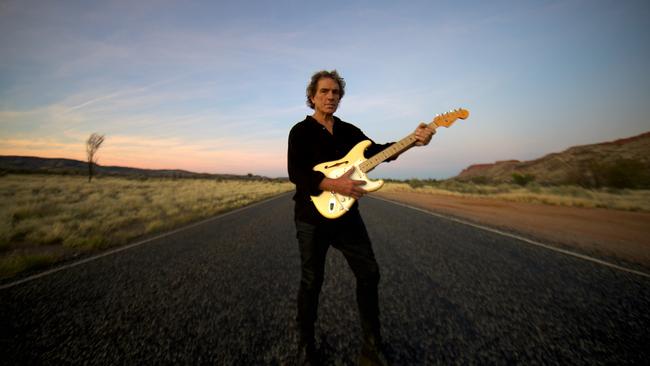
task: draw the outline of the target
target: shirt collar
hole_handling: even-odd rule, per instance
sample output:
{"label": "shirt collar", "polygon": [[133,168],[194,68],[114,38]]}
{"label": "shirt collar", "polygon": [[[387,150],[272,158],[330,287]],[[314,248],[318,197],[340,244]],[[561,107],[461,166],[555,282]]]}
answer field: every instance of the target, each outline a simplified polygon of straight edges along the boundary
{"label": "shirt collar", "polygon": [[[326,128],[321,124],[314,118],[310,115],[307,115],[307,120],[311,121],[312,124],[317,127],[322,128]],[[336,126],[338,121],[340,121],[339,117],[333,116],[334,121],[333,126],[333,130]]]}

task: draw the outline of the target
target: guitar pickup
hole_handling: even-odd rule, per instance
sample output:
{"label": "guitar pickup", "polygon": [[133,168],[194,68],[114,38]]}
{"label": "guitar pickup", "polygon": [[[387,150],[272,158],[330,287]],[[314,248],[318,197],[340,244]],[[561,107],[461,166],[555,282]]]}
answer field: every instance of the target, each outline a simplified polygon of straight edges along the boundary
{"label": "guitar pickup", "polygon": [[328,208],[330,213],[333,213],[335,209],[336,205],[336,200],[335,195],[334,197],[333,194],[328,203]]}

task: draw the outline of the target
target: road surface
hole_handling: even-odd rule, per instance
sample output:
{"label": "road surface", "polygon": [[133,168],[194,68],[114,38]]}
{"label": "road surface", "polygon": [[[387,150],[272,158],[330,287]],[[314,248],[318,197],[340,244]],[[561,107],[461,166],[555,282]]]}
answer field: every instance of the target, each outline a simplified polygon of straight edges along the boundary
{"label": "road surface", "polygon": [[[0,364],[36,364],[143,365],[147,364],[292,365],[298,334],[293,321],[300,269],[290,195],[284,195],[251,207],[236,211],[143,244],[0,290]],[[536,246],[512,238],[372,198],[364,198],[361,207],[381,270],[380,297],[381,315],[389,360],[398,365],[442,364],[643,364],[649,359],[650,279]],[[360,345],[353,276],[341,254],[330,248],[317,327],[318,344],[327,365],[353,365]]]}

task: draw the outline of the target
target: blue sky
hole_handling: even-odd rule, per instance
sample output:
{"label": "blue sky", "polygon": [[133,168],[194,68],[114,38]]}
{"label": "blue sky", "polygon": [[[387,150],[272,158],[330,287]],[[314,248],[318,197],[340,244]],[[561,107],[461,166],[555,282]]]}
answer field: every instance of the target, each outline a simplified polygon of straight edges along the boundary
{"label": "blue sky", "polygon": [[84,141],[93,131],[107,135],[99,154],[99,164],[160,168],[177,168],[203,172],[286,176],[286,141],[289,128],[312,112],[305,104],[305,86],[313,71],[336,68],[347,81],[346,94],[336,115],[353,123],[378,142],[396,141],[408,134],[421,121],[430,121],[434,115],[461,106],[471,111],[471,118],[439,131],[428,147],[412,149],[394,162],[381,165],[371,175],[375,177],[410,178],[446,178],[457,174],[468,165],[510,159],[528,160],[573,146],[632,136],[650,130],[650,1],[340,1],[318,2],[294,1],[0,1],[0,154],[84,159]]}

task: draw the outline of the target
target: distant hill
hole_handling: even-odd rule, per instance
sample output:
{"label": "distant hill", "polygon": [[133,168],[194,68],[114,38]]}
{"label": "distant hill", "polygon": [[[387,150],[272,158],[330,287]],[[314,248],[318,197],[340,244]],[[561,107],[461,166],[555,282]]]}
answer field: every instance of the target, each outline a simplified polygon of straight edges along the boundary
{"label": "distant hill", "polygon": [[[0,172],[9,173],[30,174],[56,174],[87,175],[88,169],[87,162],[78,160],[58,158],[49,158],[18,156],[4,156],[0,155]],[[212,174],[204,173],[198,173],[181,170],[159,170],[112,166],[108,166],[96,165],[95,170],[97,176],[119,176],[142,177],[181,178],[209,178],[232,179],[270,179],[257,175]]]}
{"label": "distant hill", "polygon": [[487,164],[478,164],[469,166],[453,179],[464,181],[472,181],[482,183],[497,183],[512,182],[522,177],[526,177],[530,180],[543,184],[576,184],[589,187],[611,186],[615,187],[646,188],[650,187],[650,131],[640,135],[613,141],[572,147],[562,152],[549,154],[537,159],[529,161],[508,160]]}

